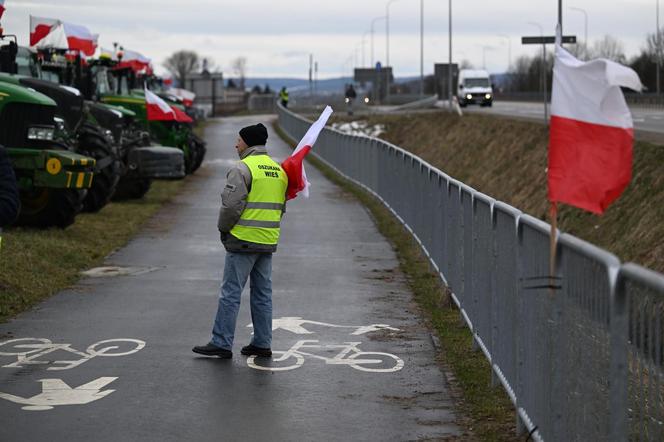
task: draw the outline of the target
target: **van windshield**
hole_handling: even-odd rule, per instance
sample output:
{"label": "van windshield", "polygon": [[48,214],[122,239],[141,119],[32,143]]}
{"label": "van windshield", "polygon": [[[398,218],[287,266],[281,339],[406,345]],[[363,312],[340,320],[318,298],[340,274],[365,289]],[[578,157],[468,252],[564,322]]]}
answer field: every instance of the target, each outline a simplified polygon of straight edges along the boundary
{"label": "van windshield", "polygon": [[464,85],[466,88],[483,87],[490,87],[489,79],[487,78],[466,78],[464,81]]}

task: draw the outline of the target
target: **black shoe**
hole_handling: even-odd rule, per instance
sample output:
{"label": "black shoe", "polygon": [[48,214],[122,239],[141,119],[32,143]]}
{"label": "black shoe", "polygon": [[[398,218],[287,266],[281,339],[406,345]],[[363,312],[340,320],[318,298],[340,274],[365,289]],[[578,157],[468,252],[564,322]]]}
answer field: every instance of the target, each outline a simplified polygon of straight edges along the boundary
{"label": "black shoe", "polygon": [[250,344],[241,349],[241,354],[249,356],[253,355],[261,357],[272,357],[272,352],[270,348],[262,348],[254,346]]}
{"label": "black shoe", "polygon": [[193,352],[207,356],[217,356],[223,359],[228,359],[232,358],[232,352],[228,350],[221,348],[210,343],[203,346],[195,346],[192,350]]}

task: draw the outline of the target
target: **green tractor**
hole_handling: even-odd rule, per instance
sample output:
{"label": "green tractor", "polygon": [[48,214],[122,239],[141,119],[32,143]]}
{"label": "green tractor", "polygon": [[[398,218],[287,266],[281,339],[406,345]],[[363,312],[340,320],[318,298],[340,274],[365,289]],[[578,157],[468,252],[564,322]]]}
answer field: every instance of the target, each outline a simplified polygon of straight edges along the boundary
{"label": "green tractor", "polygon": [[[110,81],[101,88],[102,81],[97,82],[98,88],[97,93],[101,102],[125,107],[136,113],[137,118],[146,130],[149,130],[151,137],[162,145],[175,146],[183,150],[185,165],[185,171],[189,174],[194,173],[201,165],[206,152],[206,146],[204,141],[194,134],[191,124],[174,121],[148,121],[147,117],[144,90],[131,88],[138,86],[139,82],[131,67],[124,67],[112,66],[115,62],[99,60],[92,63],[94,74],[97,78],[105,77]],[[166,100],[169,105],[177,106],[181,109],[181,104]]]}
{"label": "green tractor", "polygon": [[40,51],[38,60],[35,54],[24,48],[20,48],[17,59],[19,72],[70,87],[84,96],[86,108],[91,117],[109,134],[117,147],[122,164],[122,174],[112,199],[132,199],[142,197],[149,189],[153,180],[175,180],[185,178],[183,153],[180,149],[153,145],[148,132],[142,127],[134,112],[122,106],[115,106],[99,102],[96,92],[98,88],[103,89],[108,80],[105,75],[96,75],[96,71],[86,62],[79,58],[69,62],[59,51],[53,50]]}
{"label": "green tractor", "polygon": [[56,103],[48,97],[40,93],[18,85],[0,83],[0,143],[6,147],[14,167],[20,191],[22,206],[17,224],[43,228],[56,226],[63,228],[73,223],[76,216],[81,210],[86,191],[92,185],[95,165],[95,159],[74,153],[54,141]]}
{"label": "green tractor", "polygon": [[4,58],[8,60],[1,66],[0,83],[28,88],[46,95],[56,103],[57,107],[55,114],[56,127],[52,142],[60,144],[64,148],[95,159],[95,177],[83,200],[83,210],[90,212],[97,212],[109,202],[115,191],[122,172],[122,165],[119,158],[119,152],[113,141],[110,131],[103,129],[92,115],[82,95],[76,90],[49,81],[16,74],[17,70],[16,58],[18,51],[18,47],[15,41],[2,47],[6,54]]}

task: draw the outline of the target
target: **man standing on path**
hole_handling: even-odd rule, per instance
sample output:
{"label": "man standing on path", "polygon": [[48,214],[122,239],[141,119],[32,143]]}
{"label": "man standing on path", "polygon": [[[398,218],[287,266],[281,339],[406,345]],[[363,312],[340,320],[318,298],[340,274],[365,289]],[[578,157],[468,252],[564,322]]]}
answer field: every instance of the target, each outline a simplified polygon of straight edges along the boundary
{"label": "man standing on path", "polygon": [[248,278],[250,278],[250,305],[254,334],[251,343],[240,350],[243,355],[271,356],[272,314],[271,259],[277,247],[280,231],[280,221],[285,209],[286,194],[288,179],[282,167],[269,157],[265,145],[268,136],[266,127],[261,123],[241,129],[235,146],[241,161],[227,173],[227,181],[222,193],[222,202],[218,223],[222,242],[227,252],[220,298],[211,340],[207,345],[193,347],[195,353],[227,359],[232,357],[232,349],[241,294]]}

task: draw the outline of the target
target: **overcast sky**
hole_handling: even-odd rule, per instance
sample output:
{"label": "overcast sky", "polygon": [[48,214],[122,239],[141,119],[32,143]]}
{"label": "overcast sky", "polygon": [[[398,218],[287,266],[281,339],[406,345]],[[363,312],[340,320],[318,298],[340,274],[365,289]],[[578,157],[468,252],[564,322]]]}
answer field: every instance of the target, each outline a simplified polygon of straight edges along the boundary
{"label": "overcast sky", "polygon": [[[177,49],[191,49],[212,60],[229,77],[232,59],[244,55],[248,61],[248,77],[267,76],[307,77],[310,52],[318,62],[320,78],[337,77],[343,72],[349,74],[355,58],[362,63],[362,38],[366,31],[364,57],[366,66],[370,64],[371,40],[369,32],[372,19],[385,15],[386,0],[336,0],[328,1],[294,0],[115,0],[111,1],[73,0],[6,0],[6,10],[2,22],[6,33],[17,33],[22,44],[28,44],[29,15],[57,18],[77,24],[86,25],[92,32],[100,34],[100,46],[111,48],[114,41],[151,58],[158,72],[164,72],[162,61]],[[539,28],[527,22],[539,23],[547,34],[553,35],[557,14],[557,0],[453,0],[453,57],[455,62],[465,59],[482,68],[484,53],[487,67],[492,73],[506,71],[508,60],[507,37],[511,43],[512,60],[521,54],[533,54],[538,48],[521,46],[520,35],[539,35]],[[573,33],[582,41],[584,33],[583,13],[569,9],[575,7],[585,9],[588,15],[588,35],[590,43],[608,33],[621,41],[628,56],[636,54],[643,45],[647,34],[656,31],[656,0],[565,0],[563,22],[565,34]],[[418,75],[420,70],[420,0],[395,0],[390,7],[390,62],[398,76]],[[433,72],[433,62],[446,61],[448,57],[448,1],[424,0],[424,73]],[[385,20],[378,20],[375,25],[374,60],[386,63]]]}

